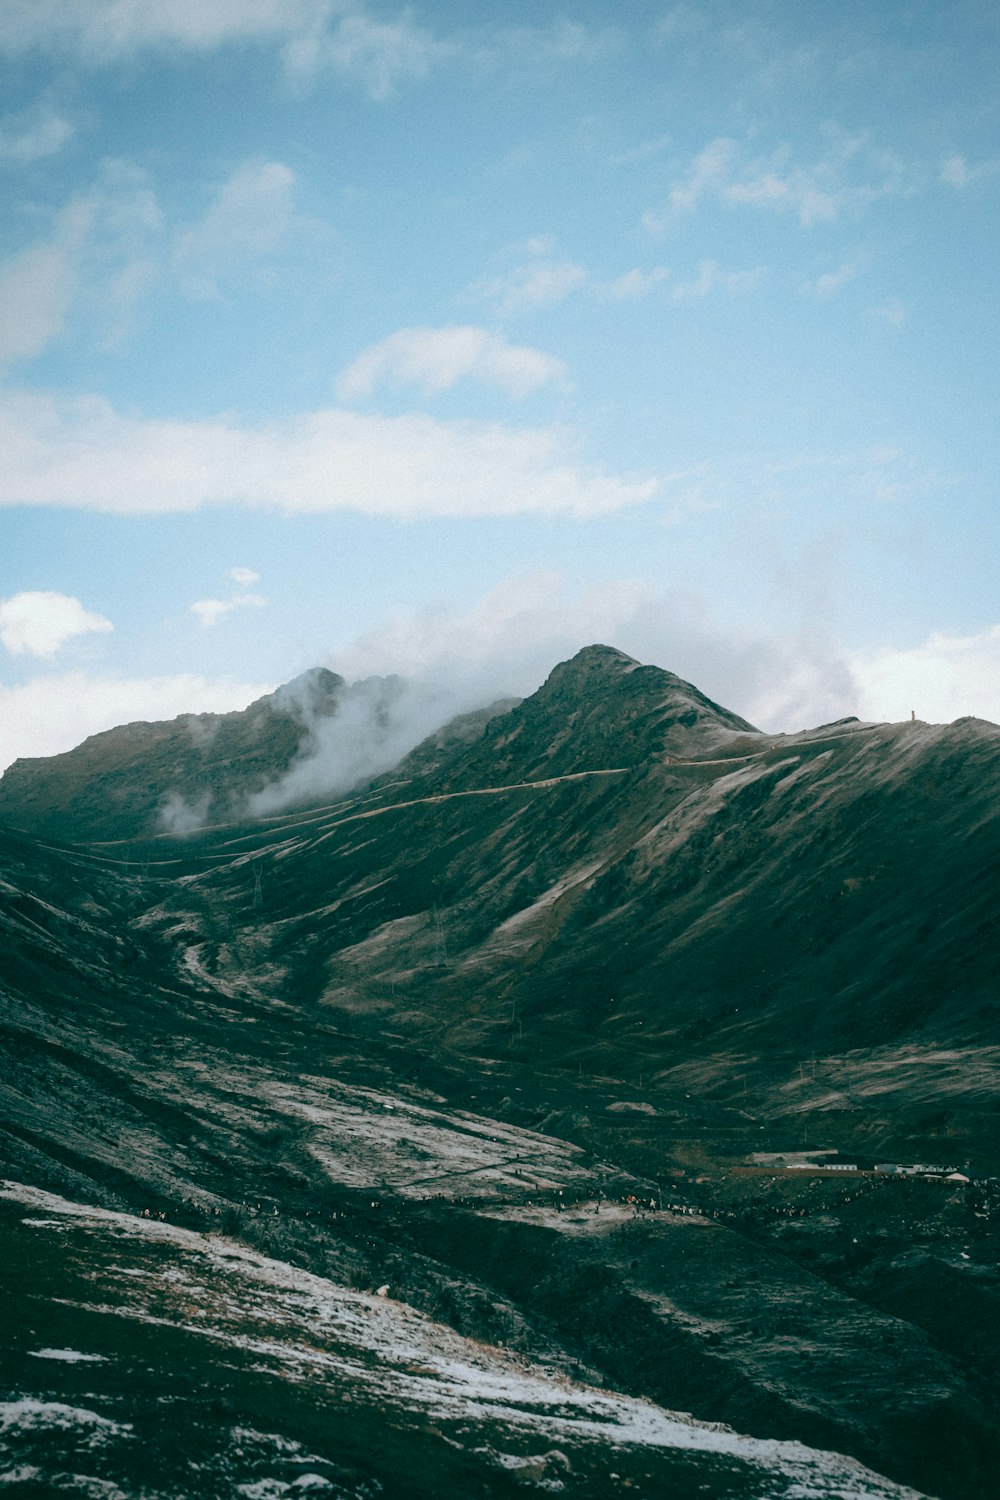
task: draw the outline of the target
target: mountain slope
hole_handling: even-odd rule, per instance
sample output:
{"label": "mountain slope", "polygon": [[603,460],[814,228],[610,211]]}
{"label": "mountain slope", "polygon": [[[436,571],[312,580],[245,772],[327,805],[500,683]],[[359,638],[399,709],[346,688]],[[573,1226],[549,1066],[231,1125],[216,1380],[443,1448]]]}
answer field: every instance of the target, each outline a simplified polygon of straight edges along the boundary
{"label": "mountain slope", "polygon": [[203,826],[334,796],[385,771],[432,729],[436,732],[424,743],[423,760],[429,766],[447,749],[475,738],[489,718],[517,700],[505,700],[442,724],[448,711],[445,701],[398,677],[370,678],[349,685],[335,673],[317,667],[251,704],[246,710],[225,714],[183,715],[171,722],[133,723],[90,737],[74,750],[53,757],[17,760],[0,779],[0,821],[26,832],[64,841],[142,840],[162,832],[186,835]]}
{"label": "mountain slope", "polygon": [[[220,1226],[273,1257],[361,1291],[379,1287],[452,1328],[562,1372],[747,1432],[836,1450],[947,1500],[987,1500],[1000,1424],[1000,1205],[987,1178],[1000,1169],[996,947],[999,729],[975,720],[946,726],[840,723],[793,736],[763,735],[670,674],[597,646],[562,665],[526,703],[431,737],[385,776],[338,800],[175,836],[63,849],[15,834],[0,836],[3,1036],[16,1065],[0,1073],[0,1144],[6,1176],[121,1211],[162,1213],[197,1236]],[[966,1187],[861,1174],[768,1171],[756,1159],[806,1147],[966,1166],[982,1179]],[[587,1487],[541,1467],[534,1482]],[[53,1383],[37,1399],[70,1402]],[[9,1388],[22,1391],[29,1350]],[[247,1385],[248,1418],[264,1399]]]}

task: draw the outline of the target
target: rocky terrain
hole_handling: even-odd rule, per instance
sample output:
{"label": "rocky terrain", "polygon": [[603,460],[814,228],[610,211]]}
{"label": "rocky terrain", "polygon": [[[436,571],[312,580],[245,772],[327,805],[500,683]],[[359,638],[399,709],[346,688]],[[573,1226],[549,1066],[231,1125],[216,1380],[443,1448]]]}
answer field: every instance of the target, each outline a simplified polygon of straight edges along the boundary
{"label": "rocky terrain", "polygon": [[[123,1495],[493,1494],[892,1495],[903,1491],[973,1500],[993,1494],[1000,1380],[1000,1048],[995,920],[999,860],[996,726],[838,723],[796,735],[765,735],[669,673],[595,646],[558,667],[531,699],[466,718],[344,794],[251,818],[247,804],[309,753],[274,694],[193,746],[189,726],[129,726],[48,762],[19,762],[0,783],[0,928],[2,940],[1,1227],[11,1335],[4,1353],[0,1480],[38,1495],[103,1483]],[[820,1169],[821,1165],[929,1163],[962,1170],[960,1180]],[[184,836],[154,831],[171,791],[202,810]],[[318,692],[343,705],[344,685],[318,676]]]}

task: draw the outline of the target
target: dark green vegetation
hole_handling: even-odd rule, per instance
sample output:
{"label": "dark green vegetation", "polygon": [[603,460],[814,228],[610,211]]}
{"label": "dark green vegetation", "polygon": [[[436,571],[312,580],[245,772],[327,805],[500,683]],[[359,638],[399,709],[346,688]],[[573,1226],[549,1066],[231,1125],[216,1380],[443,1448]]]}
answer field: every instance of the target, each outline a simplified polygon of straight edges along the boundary
{"label": "dark green vegetation", "polygon": [[[142,837],[165,794],[196,798],[198,780],[156,780],[156,746],[180,744],[178,726],[135,726],[129,758],[109,735],[49,763],[22,762],[0,785],[0,814],[27,831],[2,837],[3,1038],[0,1127],[6,1177],[108,1208],[165,1215],[208,1249],[218,1229],[344,1287],[377,1288],[468,1337],[552,1369],[752,1434],[849,1454],[896,1481],[955,1500],[993,1494],[1000,1380],[997,1194],[989,1185],[739,1171],[751,1153],[825,1147],[885,1160],[961,1166],[976,1180],[1000,1172],[997,899],[1000,888],[996,727],[970,719],[951,726],[837,724],[795,736],[764,736],[672,675],[597,646],[562,665],[526,703],[435,737],[380,779],[328,805],[205,827],[186,838]],[[345,1428],[330,1396],[293,1394],[279,1431],[317,1456],[331,1494],[501,1493],[533,1483],[596,1496],[629,1479],[638,1493],[779,1494],[786,1480],[731,1459],[594,1443],[533,1428],[497,1457],[500,1430],[461,1437],[422,1397],[368,1466],[353,1439],[368,1447],[396,1396],[374,1386]],[[226,1376],[229,1406],[183,1440],[211,1446],[200,1491],[171,1471],[162,1494],[230,1494],[233,1482],[294,1484],[294,1467],[233,1468],[231,1427],[267,1433],[268,1379],[204,1344],[181,1356],[190,1334],[172,1303],[162,1344],[143,1323],[150,1391],[133,1390],[123,1421],[145,1424],[179,1364],[205,1392]],[[43,1238],[6,1210],[4,1233],[23,1246],[13,1305],[39,1307],[36,1340],[88,1350],[82,1334],[58,1334],[30,1285]],[[226,759],[225,805],[262,791],[268,770],[251,743]],[[26,1333],[7,1389],[85,1408],[59,1385],[41,1387]],[[97,1228],[70,1260],[106,1276],[108,1248]],[[67,1380],[100,1369],[113,1386],[123,1344],[108,1365],[45,1365]],[[426,1491],[404,1481],[411,1445],[430,1474]],[[128,1341],[110,1312],[93,1339]],[[613,1201],[627,1195],[668,1206],[645,1214]],[[203,1408],[181,1393],[182,1424]],[[304,752],[290,741],[279,775]]]}

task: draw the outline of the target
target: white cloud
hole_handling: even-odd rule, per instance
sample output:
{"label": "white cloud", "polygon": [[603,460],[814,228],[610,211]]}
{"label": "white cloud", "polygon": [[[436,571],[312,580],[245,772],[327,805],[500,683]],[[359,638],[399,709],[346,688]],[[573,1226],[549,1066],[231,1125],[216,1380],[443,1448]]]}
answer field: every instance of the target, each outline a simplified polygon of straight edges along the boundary
{"label": "white cloud", "polygon": [[74,133],[74,125],[54,109],[49,102],[42,100],[23,111],[0,118],[0,159],[17,164],[28,164],[57,153],[68,143]]}
{"label": "white cloud", "polygon": [[808,165],[797,165],[787,144],[779,147],[767,155],[744,161],[739,143],[728,136],[710,141],[695,157],[668,194],[665,209],[649,211],[642,220],[649,232],[662,233],[677,217],[692,212],[708,197],[727,204],[793,213],[804,227],[835,220],[846,212],[857,213],[882,198],[911,191],[911,177],[890,152],[873,148],[864,136],[849,137],[830,130],[827,151]]}
{"label": "white cloud", "polygon": [[716,700],[768,729],[799,728],[853,712],[855,689],[846,660],[822,639],[807,632],[772,637],[720,628],[704,600],[690,593],[661,594],[644,580],[625,578],[577,589],[558,571],[508,577],[467,610],[440,608],[400,614],[331,657],[331,666],[348,677],[395,671],[443,685],[468,704],[511,692],[525,694],[534,690],[556,663],[595,641],[619,647],[640,660],[661,665],[692,682]]}
{"label": "white cloud", "polygon": [[670,212],[674,215],[690,211],[696,207],[707,192],[715,189],[726,180],[737,151],[737,143],[729,138],[718,138],[705,146],[695,157],[682,181],[674,185],[669,194],[668,203]]}
{"label": "white cloud", "polygon": [[953,155],[943,163],[940,172],[940,180],[956,188],[961,188],[967,185],[970,180],[970,170],[964,158],[960,155]]}
{"label": "white cloud", "polygon": [[186,292],[199,297],[217,297],[220,284],[232,273],[250,268],[281,250],[291,234],[314,228],[312,221],[294,212],[295,175],[285,164],[254,159],[240,164],[216,190],[201,220],[174,235],[172,245],[155,192],[145,172],[124,160],[105,160],[91,185],[68,200],[54,215],[49,237],[0,264],[0,364],[37,356],[63,333],[71,314],[102,348],[114,348],[131,333],[139,305],[160,279],[175,275]]}
{"label": "white cloud", "polygon": [[158,203],[143,173],[123,161],[106,161],[89,189],[72,197],[54,214],[49,239],[28,247],[0,266],[0,364],[37,356],[62,334],[72,314],[97,314],[104,344],[113,343],[127,332],[137,303],[155,277],[156,242],[163,228]]}
{"label": "white cloud", "polygon": [[0,601],[0,641],[11,655],[28,655],[49,660],[70,640],[83,634],[112,631],[113,627],[110,621],[100,615],[87,611],[78,599],[57,592],[45,591],[27,591]]}
{"label": "white cloud", "polygon": [[637,300],[648,295],[669,278],[670,273],[667,267],[655,266],[647,271],[637,267],[629,270],[603,286],[600,293],[608,300],[616,301]]}
{"label": "white cloud", "polygon": [[971,715],[1000,723],[1000,624],[966,637],[934,633],[917,647],[886,647],[852,656],[850,666],[859,685],[858,712],[862,718],[897,721],[909,718],[912,709],[918,718],[931,722],[949,722],[957,717]]}
{"label": "white cloud", "polygon": [[910,308],[899,299],[894,298],[872,309],[873,316],[893,329],[899,329],[908,321],[910,314]]}
{"label": "white cloud", "polygon": [[338,6],[340,13],[333,22],[301,28],[289,41],[284,52],[286,65],[294,76],[307,77],[329,69],[347,80],[359,83],[373,100],[382,101],[390,97],[401,84],[425,78],[435,64],[452,54],[454,47],[437,39],[405,13],[390,21],[376,19],[359,6]]}
{"label": "white cloud", "polygon": [[260,581],[260,574],[252,569],[245,567],[235,567],[228,570],[227,576],[241,589],[247,589]]}
{"label": "white cloud", "polygon": [[857,260],[840,263],[836,270],[820,274],[815,280],[804,283],[802,289],[804,293],[813,295],[823,300],[827,300],[836,294],[841,288],[860,274],[862,267]]}
{"label": "white cloud", "polygon": [[130,56],[146,48],[170,46],[203,52],[230,43],[278,40],[322,25],[330,9],[327,0],[198,0],[143,0],[142,4],[126,0],[7,0],[0,12],[0,49],[15,54],[37,48],[57,48],[80,53],[89,61],[105,62]]}
{"label": "white cloud", "polygon": [[585,268],[571,261],[555,259],[547,253],[547,241],[529,242],[539,247],[539,253],[527,262],[495,277],[485,279],[472,288],[469,295],[475,300],[493,302],[501,315],[513,315],[541,307],[557,304],[587,284],[588,274]]}
{"label": "white cloud", "polygon": [[0,266],[0,363],[8,363],[37,356],[62,332],[77,284],[76,262],[70,247],[61,242],[29,248]]}
{"label": "white cloud", "polygon": [[400,330],[364,351],[341,375],[337,389],[342,400],[368,395],[383,381],[415,384],[431,395],[453,387],[462,377],[475,379],[521,397],[547,383],[565,379],[568,370],[563,362],[534,348],[510,345],[502,336],[471,326],[452,326],[440,328],[408,328]]}
{"label": "white cloud", "polygon": [[237,589],[227,599],[208,599],[197,601],[190,606],[204,629],[212,628],[219,619],[234,611],[249,608],[263,608],[269,601],[261,595],[248,592],[252,585],[260,581],[260,574],[246,567],[233,567],[226,573]]}
{"label": "white cloud", "polygon": [[523,74],[566,64],[595,65],[623,51],[627,44],[626,37],[621,30],[613,26],[589,26],[565,17],[558,17],[552,21],[537,25],[488,27],[467,32],[462,36],[461,57],[481,71],[503,69]]}
{"label": "white cloud", "polygon": [[239,593],[225,600],[209,599],[198,601],[191,605],[191,610],[198,618],[203,628],[208,629],[215,625],[220,618],[234,611],[246,608],[258,608],[266,606],[267,599],[259,595],[244,593]]}
{"label": "white cloud", "polygon": [[644,580],[624,578],[577,589],[559,572],[508,577],[466,610],[441,607],[399,614],[331,657],[331,665],[348,677],[395,672],[444,685],[467,703],[510,692],[529,694],[558,662],[588,644],[603,642],[676,673],[765,730],[791,732],[852,714],[879,722],[909,719],[911,707],[925,720],[946,722],[968,713],[1000,722],[1000,625],[968,638],[933,635],[922,646],[852,653],[815,628],[771,634],[752,627],[721,626],[705,599],[690,593],[660,593]]}
{"label": "white cloud", "polygon": [[1000,160],[990,160],[971,164],[961,155],[957,154],[950,157],[942,164],[939,175],[941,182],[960,190],[975,182],[996,175],[1000,170]]}
{"label": "white cloud", "polygon": [[250,160],[237,167],[216,194],[201,221],[176,236],[174,258],[186,288],[196,295],[216,296],[218,279],[223,273],[240,264],[262,260],[276,253],[299,223],[294,210],[295,173],[281,162]]}
{"label": "white cloud", "polygon": [[367,5],[361,0],[4,0],[0,10],[0,52],[16,55],[37,50],[49,57],[60,52],[95,67],[115,66],[146,51],[206,53],[228,46],[275,48],[290,79],[302,83],[330,73],[379,102],[390,97],[403,85],[424,79],[440,64],[457,59],[466,70],[518,72],[556,66],[597,63],[621,49],[625,38],[615,27],[589,27],[563,16],[538,26],[496,25],[489,16],[477,25],[456,25],[450,36],[440,36],[417,19],[407,5]]}
{"label": "white cloud", "polygon": [[147,678],[104,678],[82,671],[42,676],[20,686],[0,686],[0,771],[19,757],[45,756],[66,752],[90,735],[133,721],[170,719],[184,713],[227,712],[243,708],[250,702],[275,688],[273,683],[246,683],[227,678],[211,680],[193,674]]}
{"label": "white cloud", "polygon": [[698,300],[718,290],[724,291],[731,295],[740,295],[752,290],[760,284],[765,274],[764,267],[759,267],[749,271],[723,272],[714,260],[705,260],[700,263],[697,276],[689,282],[681,283],[674,287],[671,294],[674,300],[683,301]]}
{"label": "white cloud", "polygon": [[0,504],[56,505],[131,514],[192,511],[210,504],[233,503],[292,512],[353,511],[401,518],[536,514],[584,516],[608,513],[652,499],[657,480],[602,473],[581,465],[567,430],[466,421],[442,422],[417,414],[391,418],[330,408],[250,428],[225,417],[195,421],[154,420],[120,414],[99,397],[65,400],[25,393],[0,394]]}
{"label": "white cloud", "polygon": [[36,50],[68,53],[91,65],[105,66],[127,60],[147,50],[180,50],[203,54],[232,44],[279,47],[287,72],[300,79],[327,70],[364,89],[373,99],[385,99],[400,83],[424,77],[434,63],[453,51],[404,12],[389,21],[373,15],[365,5],[344,0],[180,0],[9,0],[0,9],[0,51],[15,54]]}

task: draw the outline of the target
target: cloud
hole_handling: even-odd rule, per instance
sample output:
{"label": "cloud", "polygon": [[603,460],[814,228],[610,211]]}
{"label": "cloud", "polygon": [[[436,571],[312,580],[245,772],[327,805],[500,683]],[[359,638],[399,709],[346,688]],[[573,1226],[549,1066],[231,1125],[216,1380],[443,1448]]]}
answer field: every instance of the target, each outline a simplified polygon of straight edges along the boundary
{"label": "cloud", "polygon": [[77,284],[76,262],[71,248],[63,242],[31,247],[0,265],[0,365],[38,356],[62,332]]}
{"label": "cloud", "polygon": [[803,227],[836,220],[845,212],[858,213],[879,199],[913,191],[913,178],[890,152],[874,148],[865,137],[844,135],[830,130],[827,150],[812,163],[796,165],[791,148],[783,144],[768,154],[745,161],[739,142],[726,136],[708,142],[669,191],[665,208],[644,214],[643,223],[650,232],[662,233],[678,218],[693,211],[708,197],[731,206],[745,206],[794,214]]}
{"label": "cloud", "polygon": [[0,118],[0,160],[20,165],[25,165],[58,153],[74,135],[74,126],[47,101],[40,100],[26,110]]}
{"label": "cloud", "polygon": [[850,666],[859,686],[858,711],[863,718],[897,721],[909,718],[912,709],[918,718],[931,722],[949,722],[960,716],[971,715],[1000,723],[1000,623],[970,636],[952,636],[935,632],[916,647],[885,647],[852,656]]}
{"label": "cloud", "polygon": [[246,589],[260,581],[260,574],[252,569],[244,567],[235,567],[228,570],[227,576],[241,589]]}
{"label": "cloud", "polygon": [[251,586],[260,581],[260,575],[252,569],[234,566],[227,574],[238,590],[225,599],[207,599],[195,602],[190,607],[204,629],[211,628],[224,616],[234,611],[247,608],[262,608],[269,602],[263,596],[247,592]]}
{"label": "cloud", "polygon": [[163,720],[189,713],[226,712],[244,708],[252,701],[273,690],[274,683],[246,683],[229,678],[209,679],[191,674],[146,678],[117,678],[96,676],[84,671],[44,675],[18,687],[0,684],[0,771],[19,757],[47,756],[67,751],[91,735],[136,720]]}
{"label": "cloud", "polygon": [[968,163],[963,156],[957,154],[950,157],[942,164],[939,176],[941,182],[960,190],[975,182],[996,175],[1000,170],[1000,160],[991,160],[973,164]]}
{"label": "cloud", "polygon": [[894,298],[873,308],[872,313],[874,317],[891,328],[899,329],[908,321],[910,314],[910,308],[899,299]]}
{"label": "cloud", "polygon": [[125,514],[193,511],[207,505],[233,503],[288,512],[357,512],[401,518],[544,514],[582,517],[609,513],[650,500],[658,489],[655,477],[622,476],[589,469],[578,460],[572,434],[560,427],[528,427],[473,421],[442,422],[416,414],[392,418],[331,408],[257,426],[242,426],[228,417],[176,422],[121,414],[101,398],[61,399],[24,392],[0,395],[0,504],[56,505]]}
{"label": "cloud", "polygon": [[764,278],[765,270],[761,266],[747,271],[723,272],[714,260],[705,260],[700,263],[697,277],[686,283],[681,283],[674,287],[671,294],[674,300],[681,301],[699,300],[719,289],[731,295],[741,295],[757,287]]}
{"label": "cloud", "polygon": [[9,653],[50,659],[70,640],[83,634],[108,632],[113,629],[111,622],[102,616],[86,610],[78,599],[60,593],[47,591],[27,591],[0,601],[0,641]]}
{"label": "cloud", "polygon": [[440,328],[405,328],[365,350],[342,374],[337,385],[338,396],[346,400],[369,394],[384,381],[415,384],[431,395],[453,387],[461,378],[471,378],[521,397],[549,382],[565,380],[568,369],[562,361],[530,347],[510,345],[502,336],[473,326],[452,326]]}
{"label": "cloud", "polygon": [[918,646],[851,651],[815,625],[782,632],[720,624],[706,600],[688,591],[660,592],[644,580],[625,578],[577,588],[560,572],[540,572],[507,578],[468,608],[440,607],[401,613],[331,656],[331,665],[347,677],[395,671],[431,684],[444,684],[464,702],[485,701],[505,693],[530,694],[557,663],[594,641],[616,646],[641,660],[668,668],[768,732],[791,732],[853,714],[867,720],[897,722],[909,718],[911,709],[930,722],[947,722],[967,713],[1000,722],[1000,624],[967,638],[935,634]]}
{"label": "cloud", "polygon": [[596,65],[622,52],[628,44],[624,33],[615,26],[589,26],[565,17],[558,17],[552,21],[539,25],[485,27],[466,31],[455,49],[463,62],[477,73],[503,71],[520,75],[534,73],[567,64]]}
{"label": "cloud", "polygon": [[0,364],[36,357],[64,332],[71,316],[104,348],[115,348],[131,333],[139,306],[158,281],[179,284],[188,294],[204,298],[218,297],[224,280],[277,254],[293,234],[314,228],[313,221],[295,213],[295,174],[283,163],[256,159],[239,164],[215,192],[201,220],[170,236],[153,186],[145,172],[125,160],[104,160],[91,185],[67,200],[53,216],[49,236],[0,264]]}
{"label": "cloud", "polygon": [[531,259],[499,275],[477,283],[468,294],[475,301],[492,302],[502,316],[519,314],[533,309],[557,304],[587,284],[588,274],[585,268],[569,260],[557,259],[548,252],[548,242],[544,239],[529,242],[529,251],[534,251]]}
{"label": "cloud", "polygon": [[244,593],[232,596],[226,600],[210,599],[198,601],[191,605],[191,610],[198,618],[203,628],[209,628],[215,625],[221,617],[234,611],[246,608],[257,608],[266,606],[268,602],[263,596]]}
{"label": "cloud", "polygon": [[250,160],[237,167],[216,194],[201,221],[178,234],[174,244],[174,260],[186,289],[198,296],[218,296],[218,279],[236,266],[265,259],[277,252],[300,222],[294,210],[295,173],[281,162]]}
{"label": "cloud", "polygon": [[827,300],[836,294],[841,288],[860,274],[862,269],[860,262],[856,260],[841,263],[836,270],[819,275],[815,280],[803,283],[802,290],[804,294],[813,295],[822,300]]}
{"label": "cloud", "polygon": [[608,300],[615,301],[637,300],[648,295],[669,278],[670,273],[667,267],[656,266],[646,271],[636,267],[622,274],[601,288],[601,295]]}
{"label": "cloud", "polygon": [[737,151],[737,142],[729,138],[718,138],[708,144],[696,155],[682,181],[676,183],[670,191],[668,198],[668,209],[671,216],[693,211],[707,192],[717,189],[727,178]]}
{"label": "cloud", "polygon": [[284,60],[291,74],[305,79],[323,71],[332,71],[346,80],[359,83],[374,101],[384,101],[394,94],[400,85],[425,78],[434,65],[450,56],[455,49],[452,45],[437,40],[429,30],[417,23],[406,13],[390,21],[376,19],[359,6],[338,6],[342,13],[330,24],[320,24],[300,29],[289,41],[284,50]]}
{"label": "cloud", "polygon": [[197,5],[181,0],[147,0],[142,4],[124,3],[120,0],[8,0],[0,10],[0,50],[15,55],[36,50],[72,54],[91,64],[104,65],[130,57],[145,49],[171,47],[204,52],[228,43],[279,40],[302,27],[321,22],[326,7],[321,0],[202,0]]}
{"label": "cloud", "polygon": [[6,0],[0,11],[0,52],[16,55],[34,51],[68,54],[92,66],[110,66],[147,52],[169,50],[203,54],[228,46],[253,45],[278,48],[287,72],[300,80],[327,70],[360,87],[376,101],[388,97],[401,83],[425,77],[431,66],[453,50],[404,12],[392,19],[381,19],[362,4],[342,0],[154,0]]}
{"label": "cloud", "polygon": [[103,341],[113,343],[127,332],[137,303],[155,276],[156,244],[162,232],[162,218],[156,198],[144,174],[126,162],[106,160],[88,190],[72,196],[53,216],[49,238],[26,248],[0,266],[0,364],[35,357],[62,335],[73,313],[96,314],[103,330]]}
{"label": "cloud", "polygon": [[457,713],[481,705],[478,695],[467,698],[455,685],[406,681],[396,675],[371,677],[342,689],[334,715],[318,715],[307,684],[299,691],[302,678],[280,690],[282,705],[294,709],[306,728],[304,746],[286,775],[250,798],[248,810],[254,816],[265,816],[289,805],[342,793],[361,781],[391,769],[407,753]]}
{"label": "cloud", "polygon": [[430,608],[414,613],[402,612],[331,657],[331,666],[348,677],[393,670],[428,683],[442,683],[465,702],[484,702],[506,693],[530,694],[558,661],[595,642],[617,646],[643,661],[661,665],[696,684],[710,696],[768,729],[798,728],[851,713],[856,691],[847,660],[819,635],[804,631],[769,637],[758,632],[725,629],[716,622],[709,605],[697,595],[679,592],[664,595],[645,580],[625,578],[577,589],[559,572],[542,572],[508,577],[468,609]]}

